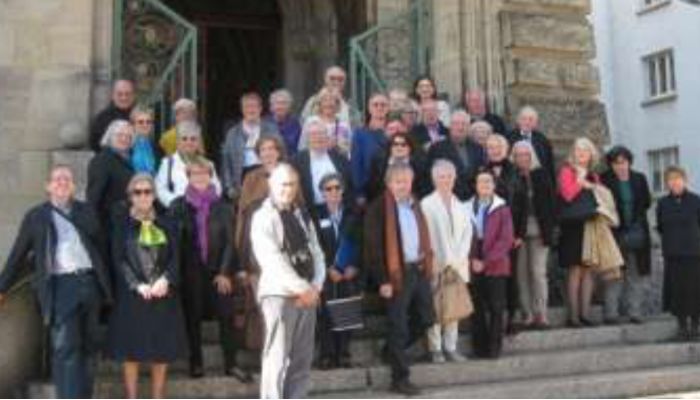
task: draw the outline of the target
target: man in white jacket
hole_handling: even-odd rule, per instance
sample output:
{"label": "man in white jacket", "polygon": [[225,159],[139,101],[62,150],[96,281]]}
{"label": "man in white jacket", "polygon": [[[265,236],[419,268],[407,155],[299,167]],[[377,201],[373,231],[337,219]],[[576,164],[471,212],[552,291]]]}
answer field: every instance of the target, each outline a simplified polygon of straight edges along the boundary
{"label": "man in white jacket", "polygon": [[253,215],[251,227],[251,239],[253,251],[261,271],[257,294],[265,324],[265,342],[262,355],[261,398],[304,398],[307,394],[314,351],[314,337],[316,321],[316,308],[319,302],[319,296],[325,277],[325,260],[312,223],[303,208],[296,204],[299,191],[299,178],[297,173],[289,164],[281,164],[272,171],[269,179],[270,195]]}

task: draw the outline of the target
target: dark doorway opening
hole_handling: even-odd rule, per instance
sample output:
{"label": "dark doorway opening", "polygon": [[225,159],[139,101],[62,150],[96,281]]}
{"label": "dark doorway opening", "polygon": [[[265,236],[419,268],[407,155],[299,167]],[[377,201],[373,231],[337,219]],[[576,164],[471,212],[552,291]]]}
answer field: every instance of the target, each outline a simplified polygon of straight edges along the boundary
{"label": "dark doorway opening", "polygon": [[251,1],[231,0],[168,0],[168,5],[198,27],[199,36],[199,76],[201,119],[203,125],[208,156],[218,159],[220,145],[225,136],[225,131],[240,119],[239,99],[243,93],[252,90],[258,91],[265,100],[271,91],[282,85],[284,75],[281,39],[281,19],[276,0],[255,0]]}

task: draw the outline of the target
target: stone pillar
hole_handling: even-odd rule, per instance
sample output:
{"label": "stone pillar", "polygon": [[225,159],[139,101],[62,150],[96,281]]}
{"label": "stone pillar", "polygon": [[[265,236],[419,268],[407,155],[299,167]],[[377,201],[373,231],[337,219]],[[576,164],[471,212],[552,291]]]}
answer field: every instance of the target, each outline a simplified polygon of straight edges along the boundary
{"label": "stone pillar", "polygon": [[590,0],[504,0],[504,7],[501,12],[502,38],[505,57],[507,109],[514,115],[523,105],[532,105],[539,111],[542,129],[555,144],[555,149],[561,158],[575,137],[585,135],[600,143],[607,141],[608,133],[604,107],[597,99],[599,91],[597,72],[592,63],[595,53],[593,31],[587,17],[590,12]]}
{"label": "stone pillar", "polygon": [[461,33],[465,15],[462,11],[462,0],[442,0],[433,2],[432,22],[433,30],[433,56],[430,69],[438,87],[438,91],[448,97],[447,101],[451,104],[459,101],[463,88],[462,63],[464,47],[462,43],[463,37]]}
{"label": "stone pillar", "polygon": [[[51,151],[63,147],[62,136],[73,134],[85,137],[90,113],[90,96],[92,79],[95,3],[112,3],[99,0],[25,0],[21,1],[0,1],[0,119],[0,186],[3,190],[0,196],[0,260],[5,260],[20,220],[28,208],[43,198],[45,177],[51,162]],[[0,394],[7,394],[20,387],[23,380],[35,373],[37,345],[40,331],[36,326],[36,308],[31,305],[29,293],[9,298],[8,309],[1,310],[0,357]]]}
{"label": "stone pillar", "polygon": [[323,85],[323,75],[326,68],[336,63],[338,52],[337,34],[336,30],[337,22],[332,2],[309,0],[279,0],[278,4],[283,18],[283,30],[282,34],[285,65],[284,75],[287,88],[291,91],[296,100],[296,107],[301,108],[306,99]]}

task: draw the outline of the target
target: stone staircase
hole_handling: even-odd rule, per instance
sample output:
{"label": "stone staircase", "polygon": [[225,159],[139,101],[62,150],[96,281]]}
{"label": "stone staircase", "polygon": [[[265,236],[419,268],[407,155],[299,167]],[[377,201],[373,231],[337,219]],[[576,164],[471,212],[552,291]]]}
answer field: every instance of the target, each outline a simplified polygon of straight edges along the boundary
{"label": "stone staircase", "polygon": [[[547,331],[527,331],[505,342],[503,358],[496,360],[469,360],[463,363],[432,364],[416,363],[412,369],[412,380],[425,390],[423,396],[430,398],[478,398],[629,397],[647,396],[700,389],[700,343],[673,343],[668,340],[675,334],[675,323],[670,317],[656,317],[641,325],[604,326],[595,328],[563,329],[564,313],[562,309],[552,309],[551,316],[554,328]],[[313,371],[311,396],[321,398],[360,398],[397,397],[387,391],[390,381],[390,370],[378,360],[386,321],[378,315],[367,318],[368,328],[354,337],[351,349],[356,368],[327,371]],[[258,397],[257,384],[241,384],[235,379],[222,376],[222,361],[215,324],[204,325],[206,377],[199,379],[188,378],[186,361],[173,364],[166,394],[174,398],[253,398]],[[123,398],[118,365],[110,361],[100,363],[96,394],[100,398]],[[28,396],[34,398],[52,397],[51,384],[38,382],[30,385]],[[245,352],[239,355],[241,364],[259,364],[257,355]],[[460,337],[461,350],[469,354],[468,333]],[[421,354],[421,349],[415,348],[411,351],[416,358]],[[147,396],[148,384],[144,379],[143,395]]]}

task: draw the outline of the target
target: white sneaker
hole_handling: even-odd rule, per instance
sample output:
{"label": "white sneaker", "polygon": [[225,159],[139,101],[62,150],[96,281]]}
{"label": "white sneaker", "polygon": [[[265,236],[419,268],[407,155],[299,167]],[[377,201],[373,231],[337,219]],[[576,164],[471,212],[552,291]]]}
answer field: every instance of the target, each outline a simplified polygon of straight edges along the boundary
{"label": "white sneaker", "polygon": [[446,361],[445,357],[442,352],[435,352],[431,353],[431,362],[434,363],[445,363]]}
{"label": "white sneaker", "polygon": [[456,352],[446,352],[445,354],[447,361],[451,362],[455,362],[459,363],[460,362],[464,362],[468,359],[464,356],[458,352],[454,351]]}

